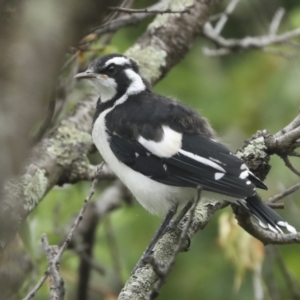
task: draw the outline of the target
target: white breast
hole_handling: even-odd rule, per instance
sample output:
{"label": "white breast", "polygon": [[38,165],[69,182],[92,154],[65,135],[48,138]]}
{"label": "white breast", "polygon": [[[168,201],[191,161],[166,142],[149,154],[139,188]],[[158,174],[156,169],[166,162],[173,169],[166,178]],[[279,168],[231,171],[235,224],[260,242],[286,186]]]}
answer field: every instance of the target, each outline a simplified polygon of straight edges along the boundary
{"label": "white breast", "polygon": [[98,115],[99,116],[95,122],[92,133],[93,140],[97,148],[105,161],[125,185],[126,185],[143,207],[152,213],[157,214],[165,213],[171,207],[173,203],[185,203],[191,200],[195,193],[195,189],[189,188],[184,188],[168,186],[157,182],[144,175],[133,170],[118,160],[111,150],[109,145],[107,133],[105,131],[105,116],[113,109],[111,108]]}

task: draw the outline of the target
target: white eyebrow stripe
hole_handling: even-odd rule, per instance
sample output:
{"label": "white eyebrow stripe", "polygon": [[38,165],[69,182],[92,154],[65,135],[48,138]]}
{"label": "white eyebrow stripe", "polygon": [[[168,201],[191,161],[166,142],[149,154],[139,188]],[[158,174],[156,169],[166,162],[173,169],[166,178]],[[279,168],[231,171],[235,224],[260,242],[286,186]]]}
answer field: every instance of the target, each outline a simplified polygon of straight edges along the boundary
{"label": "white eyebrow stripe", "polygon": [[197,155],[181,149],[178,152],[188,157],[201,163],[209,166],[213,168],[222,172],[226,173],[225,169],[223,168],[219,165],[208,159]]}
{"label": "white eyebrow stripe", "polygon": [[105,63],[105,67],[109,65],[109,64],[113,64],[120,65],[130,64],[130,62],[128,58],[122,57],[115,57],[109,60]]}

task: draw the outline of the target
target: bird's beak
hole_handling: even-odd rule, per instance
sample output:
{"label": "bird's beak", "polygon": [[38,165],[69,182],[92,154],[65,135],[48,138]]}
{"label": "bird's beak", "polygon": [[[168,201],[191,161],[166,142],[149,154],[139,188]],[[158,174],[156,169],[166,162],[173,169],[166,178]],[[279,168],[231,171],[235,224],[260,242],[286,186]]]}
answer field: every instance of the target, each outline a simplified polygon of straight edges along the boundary
{"label": "bird's beak", "polygon": [[92,79],[97,77],[97,74],[90,72],[81,72],[83,73],[79,73],[74,76],[74,78],[79,79]]}

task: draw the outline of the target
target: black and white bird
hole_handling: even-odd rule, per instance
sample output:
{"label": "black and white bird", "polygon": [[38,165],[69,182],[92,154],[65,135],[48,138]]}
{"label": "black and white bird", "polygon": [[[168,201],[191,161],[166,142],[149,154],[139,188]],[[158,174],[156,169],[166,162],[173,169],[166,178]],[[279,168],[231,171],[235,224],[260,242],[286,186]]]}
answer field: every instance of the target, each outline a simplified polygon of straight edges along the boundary
{"label": "black and white bird", "polygon": [[79,79],[89,79],[95,87],[99,95],[93,122],[92,135],[93,140],[104,160],[121,180],[129,189],[145,209],[155,214],[166,212],[171,209],[174,205],[183,204],[195,197],[197,193],[197,188],[201,188],[203,197],[215,197],[218,193],[226,200],[232,201],[240,205],[256,218],[261,226],[270,230],[281,233],[283,228],[295,234],[295,228],[290,225],[260,199],[256,192],[256,188],[266,189],[265,184],[258,179],[239,158],[232,153],[222,144],[215,139],[214,133],[208,122],[196,112],[190,108],[166,97],[153,92],[148,82],[140,75],[137,63],[128,57],[118,54],[110,54],[102,57],[94,61],[85,72],[75,75]]}

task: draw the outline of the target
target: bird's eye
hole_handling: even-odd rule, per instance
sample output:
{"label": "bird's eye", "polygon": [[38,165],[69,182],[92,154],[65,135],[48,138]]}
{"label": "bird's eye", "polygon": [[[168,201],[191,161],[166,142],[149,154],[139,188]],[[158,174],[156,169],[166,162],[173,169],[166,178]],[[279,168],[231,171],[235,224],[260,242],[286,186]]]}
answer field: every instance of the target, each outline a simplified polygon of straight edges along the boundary
{"label": "bird's eye", "polygon": [[106,70],[109,75],[114,74],[115,70],[116,72],[116,67],[113,65],[109,65],[111,66],[108,66]]}

